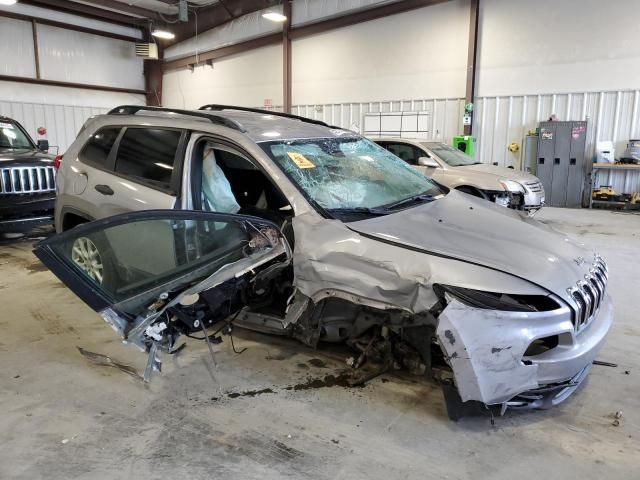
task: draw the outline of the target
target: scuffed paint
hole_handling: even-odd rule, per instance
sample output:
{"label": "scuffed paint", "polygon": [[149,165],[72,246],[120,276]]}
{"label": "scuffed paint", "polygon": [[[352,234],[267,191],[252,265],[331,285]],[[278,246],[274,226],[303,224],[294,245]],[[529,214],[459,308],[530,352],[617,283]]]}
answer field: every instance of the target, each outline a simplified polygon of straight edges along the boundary
{"label": "scuffed paint", "polygon": [[460,396],[463,401],[475,400],[488,404],[502,403],[523,392],[538,387],[537,377],[538,365],[523,365],[521,360],[531,340],[527,335],[519,335],[517,330],[505,328],[505,323],[510,320],[505,318],[505,312],[469,307],[455,299],[451,299],[448,305],[439,317],[439,322],[436,334],[452,368]]}

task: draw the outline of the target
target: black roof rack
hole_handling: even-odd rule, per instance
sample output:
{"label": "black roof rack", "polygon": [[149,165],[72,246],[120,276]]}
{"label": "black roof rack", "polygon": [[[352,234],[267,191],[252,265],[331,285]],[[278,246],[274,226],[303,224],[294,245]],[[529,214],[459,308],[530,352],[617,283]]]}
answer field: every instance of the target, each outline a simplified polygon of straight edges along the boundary
{"label": "black roof rack", "polygon": [[219,111],[227,109],[240,111],[258,113],[268,115],[278,116],[297,120],[330,128],[341,128],[339,127],[332,126],[322,121],[287,113],[255,108],[228,105],[214,104],[208,104],[199,108],[199,110]]}
{"label": "black roof rack", "polygon": [[107,113],[109,115],[134,115],[140,111],[163,112],[172,113],[189,116],[201,118],[208,120],[214,124],[225,126],[244,133],[246,131],[240,123],[234,120],[219,116],[209,114],[201,113],[197,111],[151,106],[133,105],[123,105],[114,108]]}

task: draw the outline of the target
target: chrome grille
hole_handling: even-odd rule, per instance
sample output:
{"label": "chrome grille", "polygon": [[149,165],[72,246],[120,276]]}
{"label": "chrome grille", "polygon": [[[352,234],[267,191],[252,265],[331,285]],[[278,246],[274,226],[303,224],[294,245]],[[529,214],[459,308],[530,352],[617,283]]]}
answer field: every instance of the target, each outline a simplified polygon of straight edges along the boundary
{"label": "chrome grille", "polygon": [[541,183],[539,182],[527,182],[529,183],[525,183],[525,185],[530,192],[535,193],[539,193],[543,191],[543,187]]}
{"label": "chrome grille", "polygon": [[574,322],[575,330],[579,331],[591,321],[597,312],[605,296],[608,277],[608,269],[606,263],[600,256],[596,255],[594,262],[588,273],[583,280],[578,281],[576,286],[568,289],[569,293],[576,303]]}
{"label": "chrome grille", "polygon": [[55,171],[53,167],[13,167],[9,168],[0,168],[0,194],[25,194],[54,191],[55,189]]}

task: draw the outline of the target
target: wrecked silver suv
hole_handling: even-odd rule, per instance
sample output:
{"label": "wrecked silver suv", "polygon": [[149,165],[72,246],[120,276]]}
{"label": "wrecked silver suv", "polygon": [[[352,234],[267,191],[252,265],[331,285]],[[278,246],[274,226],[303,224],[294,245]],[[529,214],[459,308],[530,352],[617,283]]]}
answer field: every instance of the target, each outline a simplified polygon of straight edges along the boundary
{"label": "wrecked silver suv", "polygon": [[[197,112],[125,106],[90,121],[65,155],[58,176],[59,194],[56,210],[58,230],[67,230],[39,244],[34,253],[67,285],[100,315],[124,340],[150,353],[145,378],[160,367],[160,352],[174,352],[180,335],[227,331],[232,325],[295,338],[314,348],[323,342],[345,342],[359,351],[352,365],[375,364],[382,370],[400,365],[435,378],[442,384],[451,419],[479,408],[547,408],[566,399],[586,377],[612,323],[613,309],[606,292],[608,272],[603,258],[533,219],[435,183],[382,148],[352,132],[294,116],[236,107],[208,106]],[[101,163],[92,161],[86,151],[99,143]],[[169,152],[157,139],[169,139],[172,130],[175,148]],[[77,226],[77,218],[95,221]],[[73,223],[63,216],[73,214]]]}

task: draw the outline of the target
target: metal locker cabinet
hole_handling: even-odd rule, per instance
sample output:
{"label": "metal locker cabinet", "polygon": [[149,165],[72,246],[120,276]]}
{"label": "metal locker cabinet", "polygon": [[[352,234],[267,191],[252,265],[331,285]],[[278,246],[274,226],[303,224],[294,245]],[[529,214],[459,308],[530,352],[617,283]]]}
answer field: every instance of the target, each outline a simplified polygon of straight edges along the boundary
{"label": "metal locker cabinet", "polygon": [[546,193],[546,201],[549,203],[552,184],[553,172],[553,163],[555,148],[555,138],[556,122],[541,122],[539,127],[538,150],[537,156],[536,175],[542,183]]}
{"label": "metal locker cabinet", "polygon": [[583,121],[572,122],[571,135],[571,140],[568,183],[567,186],[567,196],[566,207],[581,207],[585,181],[586,177],[586,171],[585,152],[586,138],[587,122]]}
{"label": "metal locker cabinet", "polygon": [[555,145],[553,163],[553,172],[550,196],[546,195],[549,205],[556,207],[565,207],[567,203],[567,189],[569,174],[570,153],[571,145],[571,134],[572,122],[556,122],[555,139]]}
{"label": "metal locker cabinet", "polygon": [[523,142],[522,164],[521,169],[529,173],[536,175],[538,156],[538,135],[526,135]]}

